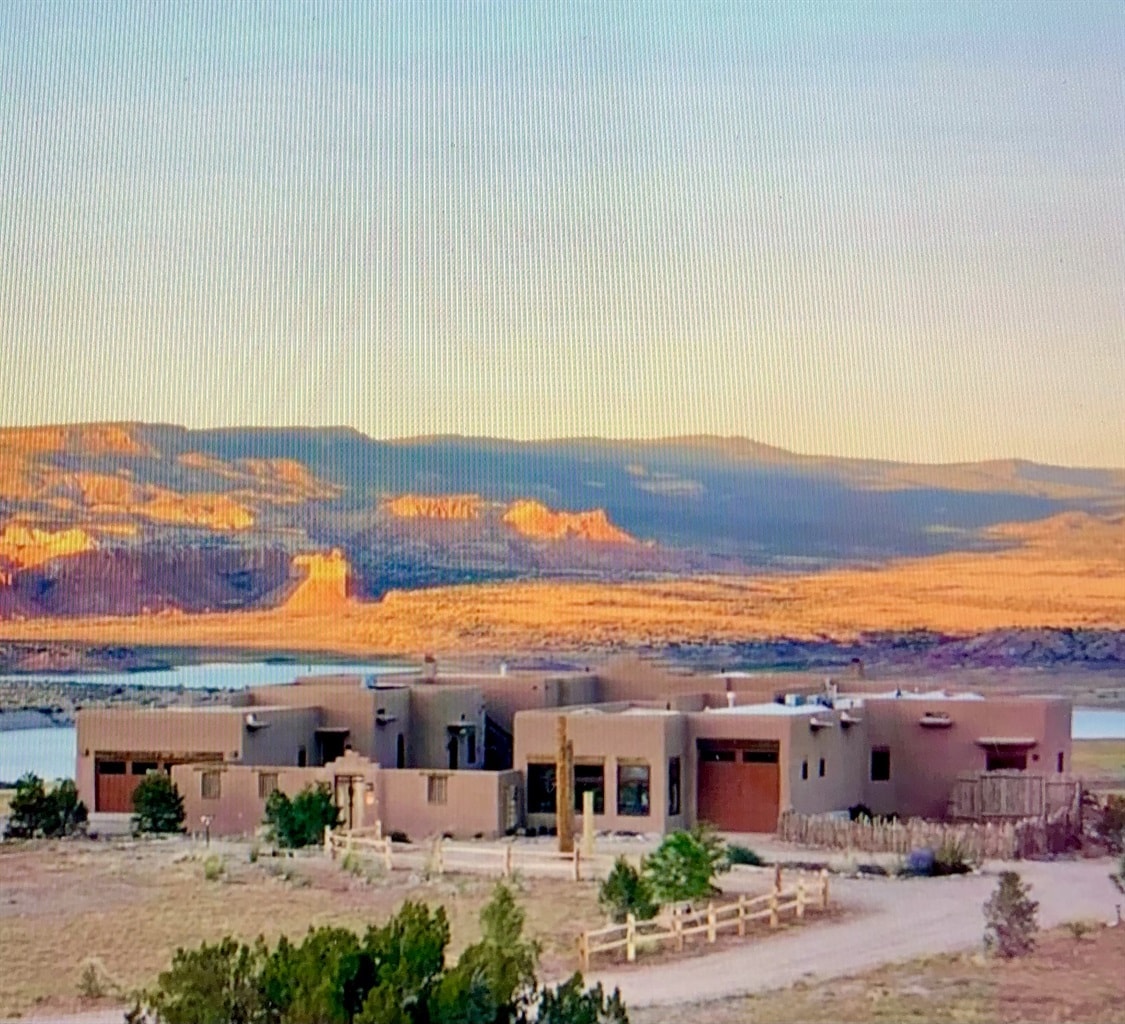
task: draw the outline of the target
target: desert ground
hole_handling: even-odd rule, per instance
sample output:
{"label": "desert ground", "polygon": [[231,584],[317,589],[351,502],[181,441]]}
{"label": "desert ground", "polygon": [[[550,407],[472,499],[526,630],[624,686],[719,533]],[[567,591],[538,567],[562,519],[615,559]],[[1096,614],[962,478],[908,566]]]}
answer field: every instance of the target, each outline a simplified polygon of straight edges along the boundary
{"label": "desert ground", "polygon": [[[75,841],[0,844],[0,1019],[19,1014],[89,1010],[99,1003],[80,999],[79,984],[85,965],[94,959],[100,972],[124,991],[152,983],[179,946],[190,947],[231,934],[250,942],[260,934],[273,941],[282,934],[299,938],[310,926],[337,925],[360,931],[389,917],[405,899],[445,906],[451,924],[451,948],[454,954],[478,937],[478,915],[496,882],[483,877],[455,876],[429,881],[397,872],[389,881],[372,865],[349,871],[316,852],[287,858],[264,855],[251,864],[249,843],[213,844],[210,849],[185,838],[147,841]],[[573,971],[579,930],[601,923],[594,883],[516,878],[518,896],[528,912],[528,933],[543,942],[543,970],[554,975]],[[206,876],[207,857],[222,859],[222,873],[210,880]]]}
{"label": "desert ground", "polygon": [[1004,527],[1011,549],[989,553],[965,553],[899,561],[880,568],[801,575],[689,578],[621,584],[545,581],[469,585],[388,593],[380,602],[312,601],[299,589],[285,605],[275,609],[205,614],[166,613],[149,617],[0,620],[0,639],[16,641],[61,641],[273,651],[296,650],[350,655],[569,650],[778,637],[850,639],[868,631],[925,629],[959,636],[1000,628],[1045,627],[1125,629],[1125,532],[1112,525],[1079,521],[1072,531],[1065,517],[1023,527]]}
{"label": "desert ground", "polygon": [[[699,1004],[690,1009],[693,1024],[832,1024],[901,1024],[912,1021],[930,1024],[1039,1024],[1050,1021],[1081,1021],[1085,1024],[1119,1024],[1125,1017],[1125,985],[1120,974],[1125,958],[1125,927],[1110,928],[1099,925],[1077,939],[1067,927],[1043,934],[1031,956],[1006,962],[988,958],[977,952],[940,955],[893,965],[831,982],[798,983],[787,989],[754,996]],[[641,1008],[630,1011],[631,1024],[666,1024],[667,1010]]]}

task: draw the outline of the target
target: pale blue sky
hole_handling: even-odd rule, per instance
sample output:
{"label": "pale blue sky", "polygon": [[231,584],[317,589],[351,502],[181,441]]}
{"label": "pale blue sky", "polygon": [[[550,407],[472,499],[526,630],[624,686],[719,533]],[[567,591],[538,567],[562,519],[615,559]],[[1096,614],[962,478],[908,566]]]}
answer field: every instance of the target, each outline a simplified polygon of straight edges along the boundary
{"label": "pale blue sky", "polygon": [[1125,465],[1125,8],[1118,2],[852,4],[404,2],[375,4],[4,2],[0,14],[0,423],[139,418],[196,425],[348,424],[379,437],[448,432],[510,436],[737,434],[803,451],[941,462],[1013,455],[1069,464]]}

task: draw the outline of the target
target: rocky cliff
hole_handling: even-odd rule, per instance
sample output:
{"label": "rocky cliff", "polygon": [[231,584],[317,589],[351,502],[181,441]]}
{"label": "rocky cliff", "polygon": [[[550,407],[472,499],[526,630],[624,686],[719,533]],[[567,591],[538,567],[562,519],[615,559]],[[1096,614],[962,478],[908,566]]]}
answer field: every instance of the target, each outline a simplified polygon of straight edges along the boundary
{"label": "rocky cliff", "polygon": [[603,509],[575,512],[555,511],[536,501],[523,500],[512,503],[503,516],[503,521],[525,536],[540,540],[554,541],[572,538],[603,544],[636,544],[636,539],[614,526]]}

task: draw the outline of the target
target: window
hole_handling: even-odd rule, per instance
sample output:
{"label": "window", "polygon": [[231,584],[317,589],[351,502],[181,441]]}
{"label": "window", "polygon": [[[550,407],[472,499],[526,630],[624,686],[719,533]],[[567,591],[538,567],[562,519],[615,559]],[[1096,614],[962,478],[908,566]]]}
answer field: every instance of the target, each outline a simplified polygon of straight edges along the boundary
{"label": "window", "polygon": [[617,768],[617,814],[628,816],[645,816],[649,815],[650,785],[650,769],[648,764],[619,764]]}
{"label": "window", "polygon": [[278,774],[262,772],[258,776],[258,793],[259,799],[268,799],[269,796],[278,789]]}
{"label": "window", "polygon": [[306,767],[307,763],[307,754],[306,747],[300,746],[297,753],[297,767]]}
{"label": "window", "polygon": [[700,750],[699,757],[700,762],[713,763],[733,763],[736,759],[736,752],[733,750],[712,749],[708,750]]}
{"label": "window", "polygon": [[404,735],[399,733],[397,737],[396,746],[396,766],[401,769],[406,767],[406,748]]}
{"label": "window", "polygon": [[201,773],[201,797],[204,799],[219,799],[221,795],[221,773],[218,771],[210,770]]}
{"label": "window", "polygon": [[779,761],[779,754],[778,750],[747,749],[743,751],[742,759],[744,763],[777,764]]}
{"label": "window", "polygon": [[1061,774],[1064,772],[1064,753],[1060,751],[1057,755],[1057,772]]}
{"label": "window", "polygon": [[97,772],[102,775],[126,775],[126,765],[125,761],[106,760],[97,762]]}
{"label": "window", "polygon": [[448,777],[444,775],[431,775],[427,777],[427,802],[432,805],[445,805],[447,802],[447,781]]}
{"label": "window", "polygon": [[802,761],[801,768],[801,780],[807,780],[809,776],[809,772],[808,763],[807,759]]}
{"label": "window", "polygon": [[681,761],[679,757],[673,757],[669,759],[668,772],[668,815],[673,816],[681,814]]}
{"label": "window", "polygon": [[596,764],[577,764],[574,768],[574,804],[576,812],[582,812],[583,794],[588,791],[593,792],[594,814],[604,814],[605,798],[604,763]]}
{"label": "window", "polygon": [[475,728],[469,728],[467,731],[467,761],[470,765],[475,764],[477,758],[476,747],[477,749]]}
{"label": "window", "polygon": [[527,811],[532,814],[556,814],[556,765],[552,762],[528,763],[527,772]]}
{"label": "window", "polygon": [[159,769],[158,762],[152,761],[133,761],[131,767],[131,774],[135,776],[144,776]]}
{"label": "window", "polygon": [[826,762],[824,758],[820,758],[818,768],[818,775],[820,778],[824,778],[826,774]]}
{"label": "window", "polygon": [[1015,752],[1011,751],[994,751],[986,753],[986,772],[1012,770],[1025,771],[1027,767],[1027,755],[1026,751]]}
{"label": "window", "polygon": [[888,747],[875,747],[871,750],[870,773],[871,782],[890,781],[890,752]]}

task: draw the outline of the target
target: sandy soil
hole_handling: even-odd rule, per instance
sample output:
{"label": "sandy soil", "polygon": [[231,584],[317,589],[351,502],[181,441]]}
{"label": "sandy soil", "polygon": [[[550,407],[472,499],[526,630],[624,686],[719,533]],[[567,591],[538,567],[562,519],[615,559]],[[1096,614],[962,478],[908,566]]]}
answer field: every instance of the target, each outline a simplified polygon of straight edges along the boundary
{"label": "sandy soil", "polygon": [[[97,958],[108,975],[126,990],[153,982],[179,946],[192,946],[231,934],[249,941],[261,934],[274,941],[282,933],[299,938],[310,926],[335,924],[361,931],[369,924],[383,922],[407,898],[445,906],[450,921],[454,954],[478,937],[478,915],[496,883],[484,877],[450,876],[430,883],[396,872],[389,883],[375,869],[355,875],[317,854],[250,862],[247,844],[214,844],[210,852],[224,857],[224,870],[218,880],[206,880],[202,845],[184,840],[10,844],[0,848],[0,1017],[33,1011],[65,1014],[93,1008],[78,997],[80,975],[88,958]],[[528,911],[528,933],[544,941],[543,970],[564,975],[573,969],[578,932],[601,921],[594,884],[538,879],[519,882],[520,899]]]}
{"label": "sandy soil", "polygon": [[[887,967],[830,983],[800,984],[782,992],[696,1005],[689,1011],[693,1024],[834,1024],[841,1021],[868,1024],[896,1024],[906,1021],[924,1021],[936,1024],[1015,1024],[1019,1022],[1082,1021],[1091,1024],[1117,1024],[1125,1018],[1125,927],[1100,927],[1078,940],[1066,929],[1043,935],[1035,952],[1026,958],[1006,962],[985,958],[978,953],[940,956]],[[664,1024],[669,1019],[664,1010],[640,1009],[630,1012],[632,1024]]]}
{"label": "sandy soil", "polygon": [[959,554],[903,561],[878,569],[828,572],[814,575],[737,578],[697,578],[633,584],[534,582],[476,585],[391,593],[378,603],[349,602],[329,609],[301,608],[199,615],[171,614],[128,618],[0,620],[0,639],[76,641],[161,646],[320,651],[344,654],[593,649],[684,641],[715,641],[776,637],[849,639],[864,631],[927,629],[953,634],[970,634],[992,629],[1047,626],[1125,629],[1125,538],[1101,537],[1096,545],[1083,533],[1071,538],[1060,530],[1020,535],[1021,547],[992,554]]}

